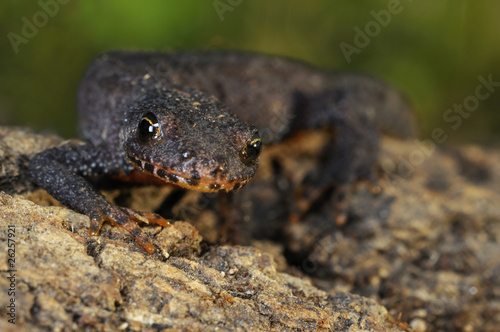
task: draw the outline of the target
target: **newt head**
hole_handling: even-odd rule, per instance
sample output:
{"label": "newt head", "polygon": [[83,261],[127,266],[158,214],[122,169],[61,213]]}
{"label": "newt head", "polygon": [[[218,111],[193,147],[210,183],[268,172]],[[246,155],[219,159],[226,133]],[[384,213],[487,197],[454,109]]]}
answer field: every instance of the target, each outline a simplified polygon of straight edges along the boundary
{"label": "newt head", "polygon": [[239,189],[252,178],[258,166],[258,158],[262,148],[257,129],[239,119],[214,98],[196,90],[172,90],[149,92],[132,102],[126,114],[120,135],[126,156],[135,168],[155,176],[166,182],[175,184],[184,188],[204,192],[227,192]]}

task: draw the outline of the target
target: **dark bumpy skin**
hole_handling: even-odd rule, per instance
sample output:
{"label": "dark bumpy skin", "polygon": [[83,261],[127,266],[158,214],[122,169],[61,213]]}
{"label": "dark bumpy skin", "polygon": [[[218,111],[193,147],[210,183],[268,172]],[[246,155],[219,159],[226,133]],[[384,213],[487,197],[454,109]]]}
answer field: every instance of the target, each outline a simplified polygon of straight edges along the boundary
{"label": "dark bumpy skin", "polygon": [[137,212],[112,205],[86,181],[81,176],[105,174],[117,175],[130,174],[135,168],[160,179],[187,188],[205,192],[222,191],[226,192],[240,188],[252,177],[258,166],[257,158],[260,151],[260,141],[256,128],[243,122],[212,97],[191,89],[154,90],[143,90],[134,98],[130,98],[124,103],[117,94],[117,100],[111,101],[104,91],[94,97],[99,100],[103,99],[115,106],[96,109],[91,113],[93,100],[89,100],[89,115],[100,124],[100,134],[88,144],[55,148],[40,153],[30,162],[30,171],[36,182],[62,203],[82,213],[89,215],[91,220],[90,235],[96,235],[104,221],[112,221],[123,227],[132,234],[147,251],[154,252],[153,245],[141,230],[135,225],[134,221],[151,222],[164,226],[169,222],[154,214]]}
{"label": "dark bumpy skin", "polygon": [[[98,118],[87,114],[99,113],[104,108],[113,108],[112,103],[126,103],[143,89],[159,89],[172,86],[191,87],[214,96],[243,120],[257,126],[266,143],[278,141],[291,131],[301,128],[329,127],[338,123],[339,119],[352,109],[357,113],[367,113],[382,132],[402,137],[413,136],[413,116],[409,105],[400,93],[383,82],[373,77],[357,74],[338,74],[330,73],[291,59],[246,53],[154,53],[118,51],[101,55],[92,63],[82,84],[79,93],[80,122],[83,136],[95,143],[100,143],[110,137],[101,138],[102,125]],[[319,105],[321,109],[311,109]]]}
{"label": "dark bumpy skin", "polygon": [[[244,157],[243,154],[250,153],[249,149],[256,148],[251,144],[261,144],[256,128],[241,121],[235,115],[230,113],[215,99],[196,91],[179,91],[152,91],[143,95],[132,103],[124,117],[123,122],[119,129],[120,149],[137,168],[162,179],[185,188],[206,192],[222,191],[227,192],[240,188],[252,177],[258,166],[257,158]],[[161,124],[147,139],[136,132],[144,125],[148,130],[151,126],[151,121]],[[114,122],[108,122],[112,127]],[[260,151],[259,145],[256,154]]]}
{"label": "dark bumpy skin", "polygon": [[[84,136],[99,146],[103,141],[99,134],[103,129],[97,117],[88,116],[89,111],[97,113],[109,103],[118,100],[127,104],[127,99],[141,93],[140,89],[152,90],[170,86],[189,86],[214,96],[246,122],[256,125],[264,142],[269,143],[278,141],[290,134],[302,130],[326,129],[334,132],[331,142],[324,151],[324,167],[307,176],[295,206],[296,210],[290,218],[296,221],[325,190],[333,187],[337,196],[338,222],[343,222],[351,184],[359,177],[370,177],[372,167],[377,156],[379,131],[404,138],[414,136],[414,124],[413,113],[408,103],[400,93],[383,82],[370,76],[355,74],[336,74],[317,69],[297,61],[276,57],[244,53],[151,53],[126,51],[108,53],[97,58],[90,67],[79,94],[80,110],[89,110],[79,114]],[[103,92],[114,97],[97,99]]]}
{"label": "dark bumpy skin", "polygon": [[[296,130],[326,129],[335,134],[324,153],[324,167],[305,179],[305,189],[297,201],[296,216],[300,216],[323,191],[333,186],[338,194],[339,215],[342,220],[349,185],[359,177],[368,176],[377,155],[379,129],[386,133],[406,137],[413,135],[413,116],[406,101],[398,92],[377,79],[364,75],[328,73],[298,62],[282,58],[240,53],[174,53],[112,52],[98,57],[91,65],[81,85],[78,96],[79,116],[82,134],[90,144],[74,147],[63,147],[43,152],[32,161],[31,169],[36,181],[64,204],[91,217],[91,230],[94,234],[104,220],[112,220],[129,230],[149,252],[153,247],[131,220],[145,220],[135,212],[111,205],[79,176],[92,174],[128,174],[134,168],[187,188],[203,191],[228,191],[237,189],[251,178],[257,167],[257,158],[260,151],[260,140],[254,128],[237,119],[221,105],[226,106],[243,120],[257,126],[265,143],[278,141]],[[149,221],[158,222],[152,214]]]}

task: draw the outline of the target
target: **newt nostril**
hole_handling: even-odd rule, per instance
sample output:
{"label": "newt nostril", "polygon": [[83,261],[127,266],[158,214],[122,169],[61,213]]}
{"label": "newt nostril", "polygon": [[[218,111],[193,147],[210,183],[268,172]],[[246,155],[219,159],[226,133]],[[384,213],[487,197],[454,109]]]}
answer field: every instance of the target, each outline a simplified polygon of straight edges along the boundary
{"label": "newt nostril", "polygon": [[217,164],[211,173],[214,178],[218,177],[225,178],[227,177],[229,170],[227,163],[222,156],[219,156],[215,158],[217,160]]}
{"label": "newt nostril", "polygon": [[185,161],[191,159],[195,157],[195,153],[191,150],[189,149],[185,149],[181,154],[183,160]]}

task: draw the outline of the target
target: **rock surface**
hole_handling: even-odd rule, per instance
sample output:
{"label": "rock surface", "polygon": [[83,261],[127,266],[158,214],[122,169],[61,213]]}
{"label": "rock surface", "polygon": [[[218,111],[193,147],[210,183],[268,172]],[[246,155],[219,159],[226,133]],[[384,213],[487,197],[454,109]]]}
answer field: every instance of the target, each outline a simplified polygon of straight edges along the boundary
{"label": "rock surface", "polygon": [[[324,292],[312,286],[309,281],[278,272],[271,256],[251,247],[212,247],[200,257],[200,238],[194,228],[185,222],[178,222],[165,230],[151,229],[150,234],[156,233],[156,241],[165,245],[164,250],[173,254],[167,259],[164,254],[149,255],[137,246],[126,233],[116,228],[107,227],[101,237],[87,238],[88,221],[86,217],[61,207],[41,207],[21,198],[14,198],[6,194],[0,194],[0,217],[3,226],[15,225],[16,257],[16,297],[17,309],[16,326],[28,330],[36,327],[54,330],[122,330],[142,331],[164,329],[199,331],[216,330],[335,330],[345,331],[364,330],[376,331],[399,330],[387,313],[386,309],[372,300],[356,295],[338,292]],[[2,251],[2,271],[8,270],[6,252]],[[10,281],[3,277],[0,282],[4,295]],[[9,326],[2,319],[3,330]]]}
{"label": "rock surface", "polygon": [[[16,326],[6,322],[9,279],[0,278],[2,297],[0,330],[118,330],[145,331],[170,330],[383,331],[432,330],[494,331],[500,323],[500,160],[500,153],[475,147],[452,149],[439,148],[417,160],[417,143],[384,139],[379,166],[379,187],[361,181],[353,192],[348,222],[342,226],[332,223],[332,209],[327,198],[294,225],[286,221],[290,203],[303,175],[318,164],[317,152],[322,136],[312,135],[295,142],[292,149],[287,144],[266,149],[256,178],[230,200],[238,207],[224,212],[223,204],[210,195],[180,192],[173,187],[131,186],[103,186],[105,194],[117,203],[141,210],[159,211],[190,223],[180,221],[165,229],[149,226],[143,227],[159,249],[154,255],[147,254],[125,231],[110,225],[104,225],[99,237],[88,237],[88,218],[65,208],[31,183],[26,168],[33,153],[61,143],[61,138],[36,134],[20,129],[0,128],[0,224],[2,228],[0,262],[2,271],[9,271],[7,251],[8,225],[15,226]],[[217,220],[222,211],[240,224],[233,230],[224,230]],[[216,244],[225,231],[232,241],[246,246]]]}

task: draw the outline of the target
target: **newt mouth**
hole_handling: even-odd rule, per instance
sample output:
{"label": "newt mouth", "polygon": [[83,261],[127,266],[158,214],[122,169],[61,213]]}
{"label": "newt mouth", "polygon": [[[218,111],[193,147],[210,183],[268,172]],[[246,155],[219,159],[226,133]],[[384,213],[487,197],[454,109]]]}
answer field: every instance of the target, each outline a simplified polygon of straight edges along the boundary
{"label": "newt mouth", "polygon": [[198,176],[197,178],[189,177],[183,172],[169,168],[162,167],[136,157],[130,154],[126,155],[134,166],[141,171],[151,174],[165,182],[174,184],[183,188],[203,192],[230,192],[242,188],[251,179],[221,180],[210,179]]}

